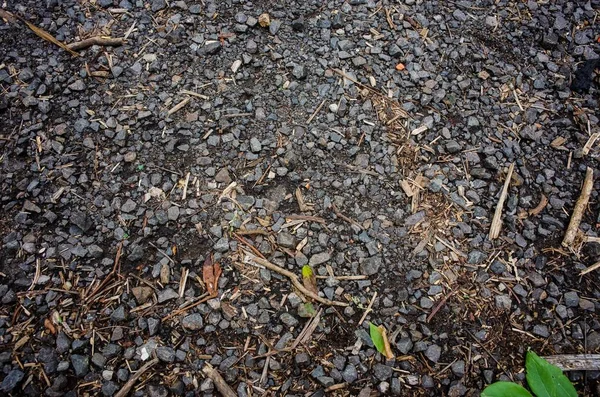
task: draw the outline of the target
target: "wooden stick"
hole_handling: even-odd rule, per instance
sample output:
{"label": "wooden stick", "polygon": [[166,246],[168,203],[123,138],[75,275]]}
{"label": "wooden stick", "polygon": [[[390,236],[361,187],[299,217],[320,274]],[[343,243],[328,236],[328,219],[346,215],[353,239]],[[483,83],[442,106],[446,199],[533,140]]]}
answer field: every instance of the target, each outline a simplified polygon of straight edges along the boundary
{"label": "wooden stick", "polygon": [[584,275],[600,268],[600,262],[596,262],[596,263],[592,265],[580,272],[580,276],[582,276]]}
{"label": "wooden stick", "polygon": [[369,303],[369,304],[362,316],[357,325],[360,326],[366,318],[366,317],[368,314],[372,309],[372,307],[377,296],[377,291],[375,291],[371,300]]}
{"label": "wooden stick", "polygon": [[501,219],[504,202],[506,199],[508,190],[514,169],[514,163],[511,163],[506,178],[499,200],[495,211],[490,229],[489,235],[489,239],[492,240],[498,238],[501,228],[502,224]]}
{"label": "wooden stick", "polygon": [[246,255],[245,262],[252,264],[251,262],[255,263],[289,278],[292,283],[301,293],[314,300],[329,306],[338,306],[345,307],[349,304],[342,302],[329,300],[321,297],[305,288],[303,284],[299,280],[297,275],[272,263],[267,260],[254,255],[247,251],[243,251]]}
{"label": "wooden stick", "polygon": [[223,397],[237,397],[237,393],[234,392],[232,388],[228,385],[216,369],[209,363],[205,363],[202,371],[206,376],[212,380],[217,390],[221,393]]}
{"label": "wooden stick", "polygon": [[581,193],[575,205],[570,222],[561,245],[567,247],[572,245],[578,230],[584,212],[587,206],[593,187],[593,168],[587,167],[586,173],[583,184]]}
{"label": "wooden stick", "polygon": [[567,354],[561,355],[546,356],[542,357],[551,364],[555,365],[564,371],[596,371],[600,370],[600,354]]}
{"label": "wooden stick", "polygon": [[123,38],[116,38],[96,36],[97,37],[92,37],[78,42],[72,43],[67,45],[68,48],[75,51],[83,49],[90,47],[94,45],[105,46],[121,46],[125,42]]}
{"label": "wooden stick", "polygon": [[311,123],[314,118],[319,112],[324,105],[326,101],[327,100],[323,100],[313,113],[308,119],[306,123],[307,125]]}
{"label": "wooden stick", "polygon": [[190,97],[187,97],[181,101],[168,111],[168,115],[170,116],[181,109],[191,101]]}
{"label": "wooden stick", "polygon": [[127,396],[130,390],[131,390],[135,383],[142,375],[159,362],[159,358],[155,358],[141,367],[136,373],[131,376],[127,382],[119,391],[114,397],[123,397]]}

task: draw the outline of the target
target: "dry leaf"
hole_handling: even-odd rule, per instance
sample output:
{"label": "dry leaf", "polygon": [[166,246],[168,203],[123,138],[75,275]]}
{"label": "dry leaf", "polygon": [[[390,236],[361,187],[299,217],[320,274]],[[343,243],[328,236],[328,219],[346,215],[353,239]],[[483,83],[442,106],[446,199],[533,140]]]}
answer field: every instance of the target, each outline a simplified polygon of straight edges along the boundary
{"label": "dry leaf", "polygon": [[268,13],[264,13],[259,16],[258,21],[261,27],[268,27],[270,24],[270,17]]}
{"label": "dry leaf", "polygon": [[208,293],[212,296],[216,296],[218,292],[218,280],[220,276],[222,271],[220,265],[217,263],[213,263],[213,255],[211,254],[205,259],[203,266],[203,281],[206,286]]}
{"label": "dry leaf", "polygon": [[52,322],[49,318],[46,318],[44,321],[44,325],[47,330],[52,334],[56,334],[57,331],[56,328]]}

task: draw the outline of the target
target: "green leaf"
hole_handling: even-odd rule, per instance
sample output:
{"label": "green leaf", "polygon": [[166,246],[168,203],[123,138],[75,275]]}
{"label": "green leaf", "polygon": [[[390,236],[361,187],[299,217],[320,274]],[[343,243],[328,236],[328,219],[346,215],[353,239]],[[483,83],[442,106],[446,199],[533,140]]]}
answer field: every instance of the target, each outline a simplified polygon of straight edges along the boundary
{"label": "green leaf", "polygon": [[566,376],[562,372],[559,368],[549,363],[532,351],[528,351],[526,358],[526,376],[529,387],[537,397],[577,397],[577,393],[574,387]]}
{"label": "green leaf", "polygon": [[309,278],[313,275],[313,271],[311,267],[308,265],[304,265],[302,268],[302,274],[303,278]]}
{"label": "green leaf", "polygon": [[481,394],[481,397],[533,397],[524,387],[512,382],[500,381],[492,384],[485,388]]}
{"label": "green leaf", "polygon": [[373,343],[377,349],[380,353],[385,354],[385,345],[381,331],[378,326],[374,325],[373,323],[369,323],[370,325],[370,336]]}

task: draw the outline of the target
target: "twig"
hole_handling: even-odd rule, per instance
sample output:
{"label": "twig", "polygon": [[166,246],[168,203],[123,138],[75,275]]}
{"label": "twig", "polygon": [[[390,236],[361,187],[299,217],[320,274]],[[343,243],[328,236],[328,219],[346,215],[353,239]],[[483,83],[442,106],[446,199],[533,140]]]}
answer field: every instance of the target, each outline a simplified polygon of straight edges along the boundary
{"label": "twig", "polygon": [[450,297],[454,295],[457,291],[454,291],[449,294],[445,296],[440,301],[434,308],[427,318],[426,319],[426,323],[429,323],[431,320],[435,315],[444,305]]}
{"label": "twig", "polygon": [[112,270],[96,288],[92,291],[90,295],[85,298],[85,303],[89,303],[95,295],[97,295],[120,270],[120,261],[122,253],[123,242],[120,242],[117,247],[117,251],[115,257],[113,268]]}
{"label": "twig", "polygon": [[178,103],[172,108],[167,112],[168,116],[170,116],[175,113],[181,109],[190,102],[191,98],[189,96]]}
{"label": "twig", "polygon": [[209,98],[208,96],[201,94],[188,90],[181,90],[180,93],[189,95],[201,98],[201,99],[208,100]]}
{"label": "twig", "polygon": [[345,307],[349,304],[342,302],[329,300],[321,297],[308,290],[299,280],[297,275],[272,263],[265,259],[261,258],[246,251],[243,251],[246,255],[245,259],[246,263],[253,264],[253,262],[289,278],[293,285],[298,290],[303,294],[312,299],[329,306],[340,306]]}
{"label": "twig", "polygon": [[142,375],[159,362],[159,358],[155,358],[141,367],[136,373],[131,376],[127,382],[119,391],[114,397],[123,397],[127,396],[130,390],[131,390],[135,383]]}
{"label": "twig", "polygon": [[121,46],[125,42],[123,38],[116,38],[96,36],[97,37],[92,37],[78,42],[72,43],[67,45],[68,48],[75,51],[83,49],[90,47],[94,45],[105,46]]}
{"label": "twig", "polygon": [[566,233],[562,242],[562,246],[567,247],[571,246],[575,238],[584,212],[587,206],[593,186],[593,168],[587,167],[586,173],[581,193],[575,205]]}
{"label": "twig", "polygon": [[320,104],[312,114],[307,120],[306,124],[309,125],[316,116],[324,105],[326,101],[327,100],[323,100]]}
{"label": "twig", "polygon": [[596,263],[588,267],[582,271],[580,272],[580,276],[582,276],[584,275],[600,268],[600,262],[596,262]]}
{"label": "twig", "polygon": [[155,245],[154,244],[150,242],[149,244],[153,247],[161,254],[166,258],[173,264],[175,265],[175,261],[165,252],[163,251]]}
{"label": "twig", "polygon": [[254,113],[232,113],[230,114],[225,114],[220,117],[227,118],[246,117],[254,115],[252,114]]}
{"label": "twig", "polygon": [[199,300],[185,306],[180,309],[174,311],[169,314],[161,319],[162,323],[163,322],[171,318],[181,314],[192,308],[197,306],[215,297],[215,295],[211,295],[207,293],[205,293],[198,298]]}
{"label": "twig", "polygon": [[489,236],[490,240],[498,238],[502,226],[501,219],[504,202],[506,199],[508,190],[514,169],[514,163],[511,163],[506,178],[497,206],[495,211],[490,229]]}
{"label": "twig", "polygon": [[182,200],[185,200],[187,195],[187,191],[190,177],[190,172],[188,172],[185,179],[182,196]]}
{"label": "twig", "polygon": [[332,208],[336,216],[345,221],[360,228],[360,229],[364,229],[362,225],[343,214],[339,211],[335,204],[332,204]]}
{"label": "twig", "polygon": [[296,339],[290,348],[290,351],[294,349],[299,345],[305,343],[311,336],[318,325],[319,324],[322,312],[322,309],[320,309],[311,320],[306,325]]}
{"label": "twig", "polygon": [[221,393],[223,397],[237,397],[237,393],[235,393],[232,389],[225,381],[216,369],[209,363],[205,363],[202,371],[206,376],[212,380],[217,390]]}
{"label": "twig", "polygon": [[377,291],[375,291],[372,298],[370,302],[358,323],[358,326],[360,326],[366,318],[366,317],[368,314],[372,309],[372,307],[377,296]]}

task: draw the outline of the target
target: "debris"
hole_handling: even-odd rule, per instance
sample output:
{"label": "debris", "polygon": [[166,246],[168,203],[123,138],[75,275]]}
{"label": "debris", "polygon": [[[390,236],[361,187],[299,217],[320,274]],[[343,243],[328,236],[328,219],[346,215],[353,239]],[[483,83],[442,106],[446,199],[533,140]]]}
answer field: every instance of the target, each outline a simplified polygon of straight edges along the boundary
{"label": "debris", "polygon": [[580,223],[587,206],[593,187],[593,170],[591,167],[587,167],[586,173],[583,184],[580,196],[576,203],[566,232],[562,242],[562,246],[567,247],[571,247],[578,231]]}
{"label": "debris", "polygon": [[203,266],[203,281],[205,285],[210,296],[215,297],[218,293],[218,280],[220,276],[222,271],[219,263],[213,263],[213,254],[209,254],[205,260]]}
{"label": "debris", "polygon": [[237,395],[225,381],[216,369],[209,363],[205,363],[202,371],[206,376],[212,380],[216,388],[221,394],[224,397],[237,397]]}
{"label": "debris", "polygon": [[340,306],[344,307],[349,305],[346,303],[337,301],[333,301],[321,297],[306,289],[295,274],[272,263],[265,259],[256,256],[246,251],[244,261],[249,264],[263,266],[289,278],[292,283],[301,293],[314,300],[329,306]]}
{"label": "debris", "polygon": [[562,355],[543,356],[542,358],[546,360],[549,363],[558,367],[563,371],[600,371],[600,354],[564,354]]}
{"label": "debris", "polygon": [[498,238],[502,226],[501,215],[502,217],[503,206],[507,196],[508,190],[514,169],[514,163],[511,163],[505,181],[492,221],[489,233],[490,240]]}
{"label": "debris", "polygon": [[87,48],[94,45],[103,46],[122,46],[126,41],[122,38],[116,38],[100,36],[95,36],[97,37],[92,37],[81,41],[69,44],[67,46],[69,49],[75,51]]}
{"label": "debris", "polygon": [[126,397],[136,382],[142,375],[159,362],[159,358],[154,358],[154,359],[145,364],[137,371],[133,374],[131,376],[125,385],[120,389],[118,393],[115,394],[115,397]]}
{"label": "debris", "polygon": [[264,28],[264,27],[268,27],[271,23],[270,17],[268,13],[264,13],[260,15],[258,19],[259,25]]}

